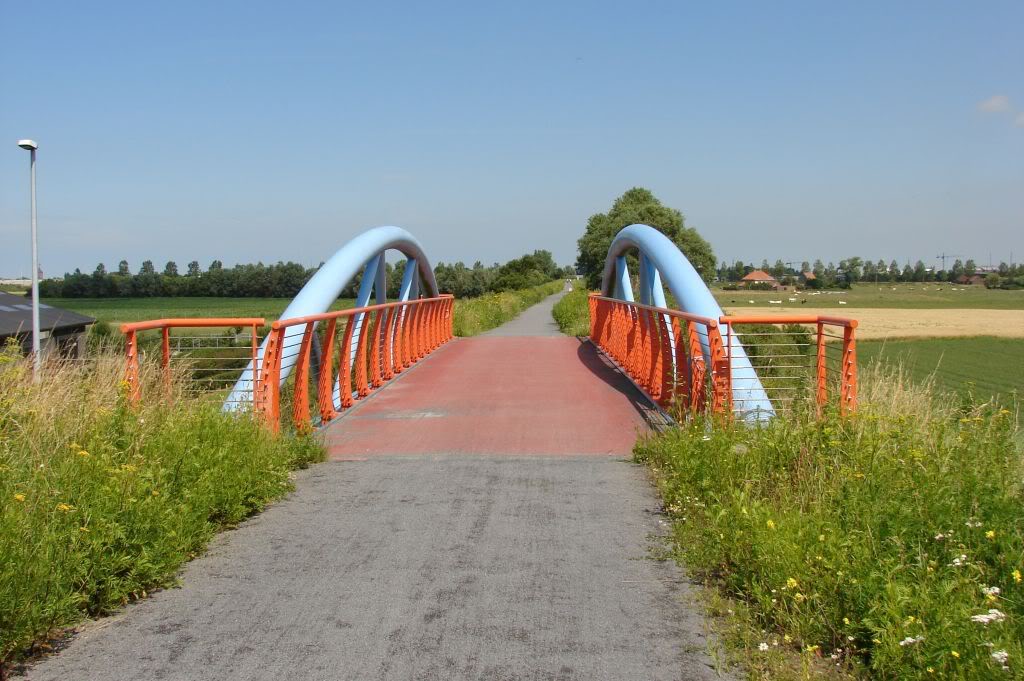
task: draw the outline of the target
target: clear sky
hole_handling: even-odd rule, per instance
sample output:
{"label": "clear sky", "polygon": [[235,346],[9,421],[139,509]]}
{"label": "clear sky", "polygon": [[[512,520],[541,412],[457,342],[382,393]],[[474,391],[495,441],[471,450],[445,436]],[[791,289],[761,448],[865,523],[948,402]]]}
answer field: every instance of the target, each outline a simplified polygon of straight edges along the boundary
{"label": "clear sky", "polygon": [[719,259],[839,259],[849,255],[932,261],[942,251],[986,260],[1024,257],[1024,2],[666,2],[430,2],[66,2],[4,0],[0,23],[0,277],[29,273],[27,153],[14,145],[23,136],[40,142],[38,170],[42,266],[47,276],[127,258],[135,271],[143,260],[188,262],[321,261],[355,233],[378,224],[399,224],[419,236],[432,260],[499,261],[542,247],[569,264],[587,219],[632,185],[647,186],[710,240]]}

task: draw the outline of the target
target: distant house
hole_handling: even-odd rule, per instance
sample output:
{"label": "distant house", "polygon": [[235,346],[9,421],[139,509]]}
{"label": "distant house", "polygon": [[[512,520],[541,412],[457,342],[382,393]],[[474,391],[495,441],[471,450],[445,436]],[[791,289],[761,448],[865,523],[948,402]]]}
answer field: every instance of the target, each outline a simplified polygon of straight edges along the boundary
{"label": "distant house", "polygon": [[985,275],[981,274],[975,274],[970,276],[962,275],[957,278],[956,283],[964,285],[976,285],[983,286],[985,283]]}
{"label": "distant house", "polygon": [[774,289],[779,287],[779,282],[773,276],[762,270],[754,270],[742,278],[740,282],[740,286],[763,285],[767,285]]}
{"label": "distant house", "polygon": [[811,271],[805,271],[800,274],[800,278],[801,282],[805,283],[809,281],[813,281],[817,279],[817,276]]}
{"label": "distant house", "polygon": [[[41,350],[44,355],[53,352],[59,353],[61,357],[78,358],[84,354],[85,334],[89,326],[95,323],[96,319],[73,312],[40,303],[40,336]],[[24,297],[0,292],[0,346],[6,345],[10,338],[15,338],[26,354],[32,350],[32,330],[31,299]]]}

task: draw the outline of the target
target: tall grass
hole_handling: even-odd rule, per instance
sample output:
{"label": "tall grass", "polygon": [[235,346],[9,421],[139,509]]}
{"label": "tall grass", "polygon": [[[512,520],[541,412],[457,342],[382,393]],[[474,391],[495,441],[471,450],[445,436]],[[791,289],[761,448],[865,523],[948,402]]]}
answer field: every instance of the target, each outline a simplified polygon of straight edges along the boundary
{"label": "tall grass", "polygon": [[589,292],[583,280],[575,280],[573,284],[573,290],[555,304],[552,314],[562,333],[573,336],[588,336],[590,332]]}
{"label": "tall grass", "polygon": [[128,404],[123,376],[123,354],[103,354],[86,365],[56,364],[48,366],[40,384],[33,384],[27,363],[11,351],[0,352],[0,669],[56,629],[72,624],[84,616],[104,614],[153,588],[169,584],[181,564],[199,552],[219,528],[238,522],[290,489],[289,470],[322,457],[322,449],[309,438],[276,438],[248,417],[226,415],[207,400],[186,398],[177,379],[169,395],[157,376],[144,375],[146,400],[138,407]]}
{"label": "tall grass", "polygon": [[473,336],[497,327],[514,318],[527,308],[564,289],[564,281],[559,279],[540,286],[525,289],[485,294],[476,298],[456,299],[454,308],[453,333],[457,336]]}
{"label": "tall grass", "polygon": [[1014,415],[1003,407],[935,397],[928,385],[912,384],[902,373],[883,373],[877,368],[863,379],[859,414],[845,419],[831,412],[820,418],[799,411],[756,428],[736,424],[696,422],[639,443],[635,455],[652,466],[673,523],[675,545],[684,563],[731,598],[745,601],[759,633],[746,654],[756,666],[789,649],[863,677],[896,679],[933,678],[1024,678],[1024,464],[1014,437]]}

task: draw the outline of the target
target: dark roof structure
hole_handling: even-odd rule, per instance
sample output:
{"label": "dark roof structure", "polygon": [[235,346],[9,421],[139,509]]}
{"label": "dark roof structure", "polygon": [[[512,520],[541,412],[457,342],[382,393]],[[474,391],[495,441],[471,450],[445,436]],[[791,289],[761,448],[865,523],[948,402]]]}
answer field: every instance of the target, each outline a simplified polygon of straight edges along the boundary
{"label": "dark roof structure", "polygon": [[[31,298],[0,292],[0,338],[15,335],[31,332],[32,326],[31,309]],[[40,327],[42,331],[58,331],[63,329],[88,326],[96,322],[94,318],[40,303]]]}

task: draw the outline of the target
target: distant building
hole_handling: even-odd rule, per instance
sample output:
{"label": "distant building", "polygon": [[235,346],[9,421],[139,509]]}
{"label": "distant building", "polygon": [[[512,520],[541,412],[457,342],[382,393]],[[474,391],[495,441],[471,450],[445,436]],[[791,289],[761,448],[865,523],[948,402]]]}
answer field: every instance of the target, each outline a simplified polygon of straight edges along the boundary
{"label": "distant building", "polygon": [[744,286],[748,286],[756,284],[761,285],[767,285],[773,288],[778,288],[780,284],[773,276],[762,270],[755,270],[741,278],[740,285]]}
{"label": "distant building", "polygon": [[[96,320],[90,317],[40,303],[40,336],[41,350],[44,355],[53,352],[59,353],[61,357],[78,358],[84,354],[84,344],[86,331]],[[32,350],[32,332],[31,299],[24,297],[0,292],[0,346],[6,345],[10,338],[15,338],[26,354]]]}
{"label": "distant building", "polygon": [[985,275],[979,274],[975,274],[970,276],[962,275],[957,278],[956,283],[964,285],[985,285]]}
{"label": "distant building", "polygon": [[809,281],[813,281],[817,279],[817,276],[811,271],[805,271],[800,274],[800,280],[805,283]]}

